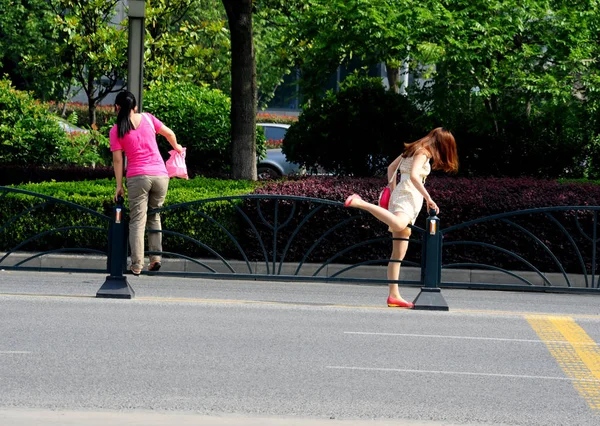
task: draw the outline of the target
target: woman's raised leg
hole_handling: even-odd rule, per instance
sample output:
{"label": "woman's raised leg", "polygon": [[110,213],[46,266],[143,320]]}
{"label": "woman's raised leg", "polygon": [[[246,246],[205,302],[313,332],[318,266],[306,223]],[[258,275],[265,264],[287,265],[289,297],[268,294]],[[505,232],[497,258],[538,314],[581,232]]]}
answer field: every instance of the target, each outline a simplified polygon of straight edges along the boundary
{"label": "woman's raised leg", "polygon": [[353,207],[368,211],[370,213],[378,219],[390,227],[393,232],[399,232],[404,230],[408,225],[410,221],[407,215],[403,214],[395,215],[386,209],[374,204],[365,201],[355,194],[352,194],[346,201],[345,206]]}

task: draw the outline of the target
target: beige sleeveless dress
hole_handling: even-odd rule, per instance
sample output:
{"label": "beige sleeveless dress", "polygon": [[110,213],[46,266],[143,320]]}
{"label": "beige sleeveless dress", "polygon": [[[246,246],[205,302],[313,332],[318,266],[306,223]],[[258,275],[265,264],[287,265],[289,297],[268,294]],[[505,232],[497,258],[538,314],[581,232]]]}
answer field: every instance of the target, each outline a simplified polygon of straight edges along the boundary
{"label": "beige sleeveless dress", "polygon": [[[409,216],[411,222],[410,223],[414,225],[416,219],[423,205],[424,199],[420,192],[416,188],[410,179],[410,175],[413,163],[414,157],[410,157],[406,158],[402,157],[400,161],[399,168],[400,179],[391,195],[388,210],[393,213],[401,212]],[[430,161],[426,161],[419,173],[424,183],[431,170]]]}

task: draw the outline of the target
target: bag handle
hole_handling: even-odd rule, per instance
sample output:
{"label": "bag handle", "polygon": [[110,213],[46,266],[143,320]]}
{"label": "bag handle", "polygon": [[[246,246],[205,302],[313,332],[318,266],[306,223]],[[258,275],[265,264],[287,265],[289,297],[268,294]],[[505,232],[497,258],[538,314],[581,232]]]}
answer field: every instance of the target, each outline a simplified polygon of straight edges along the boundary
{"label": "bag handle", "polygon": [[397,175],[398,170],[402,161],[404,157],[402,157],[402,158],[399,162],[391,178],[388,182],[388,185],[392,183],[396,177]]}

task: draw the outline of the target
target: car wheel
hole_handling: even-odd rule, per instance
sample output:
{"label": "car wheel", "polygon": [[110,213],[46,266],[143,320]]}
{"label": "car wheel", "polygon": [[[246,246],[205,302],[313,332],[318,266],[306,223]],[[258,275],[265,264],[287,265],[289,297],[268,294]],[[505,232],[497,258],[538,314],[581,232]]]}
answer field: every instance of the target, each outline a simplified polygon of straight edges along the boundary
{"label": "car wheel", "polygon": [[278,171],[271,167],[264,166],[260,166],[259,168],[258,166],[257,172],[258,180],[272,180],[281,178],[282,176]]}

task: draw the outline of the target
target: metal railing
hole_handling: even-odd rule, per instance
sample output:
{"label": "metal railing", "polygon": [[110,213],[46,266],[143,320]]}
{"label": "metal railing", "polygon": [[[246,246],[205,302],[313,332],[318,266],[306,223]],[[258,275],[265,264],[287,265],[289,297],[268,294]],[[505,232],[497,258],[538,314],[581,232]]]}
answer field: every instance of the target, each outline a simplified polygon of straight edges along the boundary
{"label": "metal railing", "polygon": [[[0,187],[0,268],[14,270],[35,270],[79,272],[104,272],[108,269],[108,230],[113,218],[103,213],[68,201],[41,194],[14,188]],[[80,262],[82,265],[74,265],[73,260],[78,261],[76,255],[83,255],[105,256],[107,262],[103,265],[88,267],[86,262]],[[43,261],[51,255],[66,255],[61,263],[49,263]],[[11,202],[7,203],[10,196]]]}
{"label": "metal railing", "polygon": [[[148,213],[162,215],[164,247],[180,247],[180,251],[148,252],[149,256],[157,253],[165,259],[182,259],[179,270],[159,273],[171,275],[216,276],[231,278],[301,281],[332,281],[378,283],[389,283],[384,272],[368,269],[377,265],[384,266],[389,262],[389,249],[392,239],[384,226],[360,210],[344,208],[341,202],[312,198],[277,195],[246,195],[206,199],[164,207]],[[413,250],[411,258],[402,261],[404,265],[421,267],[420,252]],[[413,227],[414,236],[408,240],[420,247],[424,229]],[[397,281],[407,284],[420,284],[420,279]],[[188,229],[181,230],[182,217]],[[193,227],[193,235],[188,231]]]}
{"label": "metal railing", "polygon": [[[163,256],[161,275],[289,281],[347,282],[377,284],[397,283],[423,286],[420,305],[446,306],[438,287],[587,292],[600,292],[598,265],[598,206],[571,206],[531,209],[494,215],[443,228],[433,211],[427,219],[425,229],[413,226],[408,255],[401,265],[420,268],[420,275],[394,281],[388,280],[385,273],[392,239],[385,226],[362,210],[343,208],[342,203],[314,198],[277,195],[244,195],[206,199],[168,206],[148,213],[161,215],[164,251],[147,253]],[[126,270],[127,246],[127,215],[123,204],[112,206],[112,213],[96,211],[64,200],[13,188],[0,187],[0,203],[10,198],[10,208],[0,210],[0,268],[7,269],[86,272],[110,272],[106,284],[130,292],[123,274]],[[87,267],[76,255],[100,255],[106,266]],[[65,255],[67,264],[54,265],[44,261],[49,255]]]}
{"label": "metal railing", "polygon": [[[477,271],[468,284],[453,280],[450,273],[440,282],[443,287],[488,288],[514,290],[600,292],[600,284],[598,270],[598,244],[600,240],[598,233],[598,206],[557,206],[502,213],[469,221],[442,229],[444,258],[449,260],[440,265],[446,272],[456,269]],[[486,271],[496,272],[493,284],[485,281]],[[510,269],[496,265],[511,265]]]}
{"label": "metal railing", "polygon": [[[342,203],[314,198],[272,195],[245,195],[213,198],[167,206],[148,214],[161,214],[164,251],[159,253],[148,251],[146,255],[159,254],[163,257],[163,275],[195,276],[265,280],[388,283],[385,272],[389,257],[391,237],[386,227],[364,212],[354,209],[344,209]],[[112,212],[100,212],[60,199],[19,189],[0,187],[0,202],[11,196],[10,208],[0,213],[0,269],[85,272],[109,272],[115,277],[117,268],[126,271],[127,217],[124,205],[115,205]],[[424,230],[413,226],[412,250],[402,264],[419,268],[421,264],[421,241]],[[105,257],[106,263],[95,267],[77,267],[77,262],[86,263],[77,254],[91,254]],[[53,254],[67,254],[63,262],[44,260]],[[420,285],[419,276],[397,282],[410,285]],[[117,209],[119,213],[120,232],[114,230]],[[116,255],[115,247],[125,247]],[[80,243],[70,245],[78,236]]]}

